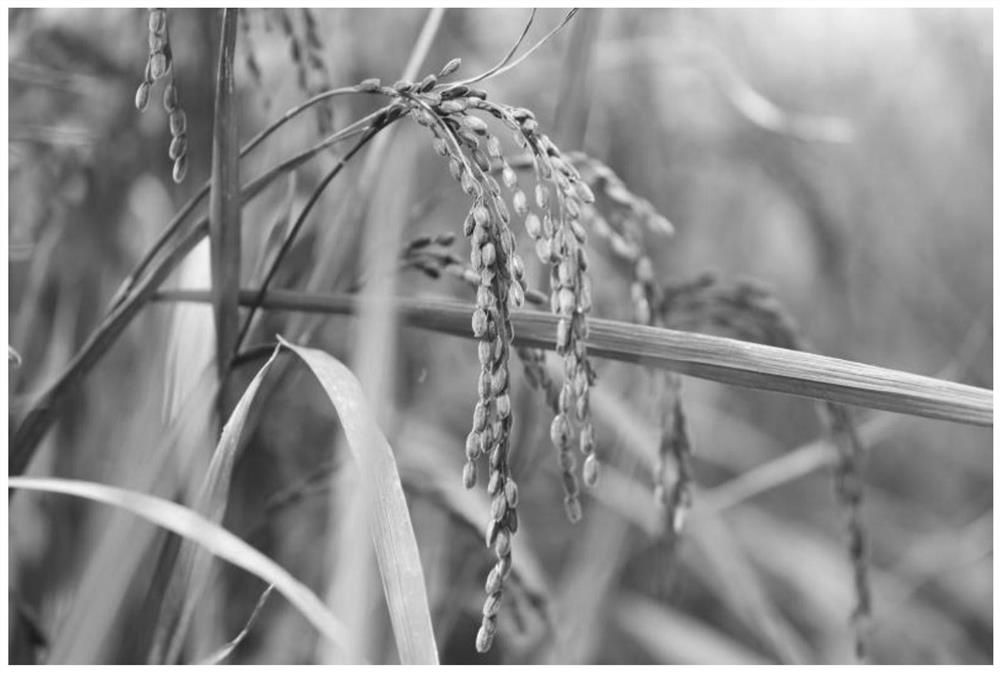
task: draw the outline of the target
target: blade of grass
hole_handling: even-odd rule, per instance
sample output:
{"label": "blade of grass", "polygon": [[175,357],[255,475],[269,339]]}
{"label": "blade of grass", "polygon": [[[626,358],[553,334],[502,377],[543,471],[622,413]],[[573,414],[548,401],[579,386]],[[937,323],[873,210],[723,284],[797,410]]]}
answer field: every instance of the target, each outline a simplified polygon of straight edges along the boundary
{"label": "blade of grass", "polygon": [[[592,318],[587,350],[594,356],[672,370],[695,377],[745,387],[975,425],[992,426],[993,396],[990,390],[862,363],[713,336]],[[405,325],[473,339],[468,317],[472,312],[472,306],[447,299],[389,299]],[[357,314],[358,299],[349,295],[320,295],[274,290],[264,302],[266,308],[334,314]],[[554,349],[558,317],[535,311],[513,311],[514,345]],[[204,292],[166,292],[160,298],[203,302],[209,299]],[[243,290],[240,295],[241,304],[254,301],[255,292]]]}
{"label": "blade of grass", "polygon": [[[230,357],[235,351],[238,323],[241,244],[241,205],[240,201],[238,129],[233,61],[238,29],[238,8],[222,9],[222,26],[216,83],[212,149],[212,171],[209,201],[209,232],[214,313],[216,330],[216,360],[221,384],[225,390]],[[220,396],[222,414],[228,413],[227,395]]]}
{"label": "blade of grass", "polygon": [[167,500],[137,492],[92,482],[53,478],[8,477],[8,488],[70,495],[124,509],[150,522],[195,542],[217,556],[271,584],[293,604],[321,634],[344,649],[350,651],[345,635],[345,626],[323,604],[313,592],[272,560],[223,528],[189,509]]}
{"label": "blade of grass", "polygon": [[379,428],[358,381],[347,367],[323,351],[296,346],[283,340],[280,342],[301,358],[317,378],[337,411],[346,438],[374,499],[370,506],[373,517],[372,537],[401,664],[438,664],[437,648],[432,628],[422,567],[414,533],[392,449]]}
{"label": "blade of grass", "polygon": [[[188,543],[182,547],[166,591],[150,656],[150,663],[175,663],[191,620],[197,599],[204,587],[210,572],[210,557]],[[250,383],[239,400],[224,427],[201,486],[194,510],[216,523],[221,524],[228,504],[232,473],[239,455],[244,428],[262,381],[277,356],[277,349]]]}
{"label": "blade of grass", "polygon": [[[210,307],[202,305],[194,307],[176,307],[171,316],[166,349],[164,383],[164,402],[163,417],[168,421],[174,418],[191,394],[197,382],[196,375],[207,366],[214,367],[214,324]],[[211,285],[210,256],[207,241],[202,241],[182,262],[177,274],[177,288],[199,288]],[[209,441],[209,446],[214,440],[213,436]]]}
{"label": "blade of grass", "polygon": [[[369,647],[376,644],[373,614],[368,607],[377,595],[375,565],[369,539],[372,494],[367,493],[369,486],[366,480],[361,480],[360,488],[352,489],[353,503],[344,503],[342,494],[336,494],[329,500],[331,521],[336,521],[338,512],[356,511],[352,524],[338,526],[337,535],[331,538],[330,557],[337,571],[329,574],[328,603],[353,626],[363,650],[377,656]],[[413,135],[399,137],[393,147],[393,159],[378,175],[362,235],[360,264],[373,278],[361,291],[361,298],[395,294],[397,281],[395,256],[385,252],[400,249],[401,230],[412,201],[412,172],[416,165]],[[397,328],[395,314],[383,303],[377,301],[366,305],[353,326],[355,335],[351,366],[371,406],[374,419],[385,428],[395,425],[391,404],[396,381]],[[319,653],[319,663],[338,663],[324,651]]]}

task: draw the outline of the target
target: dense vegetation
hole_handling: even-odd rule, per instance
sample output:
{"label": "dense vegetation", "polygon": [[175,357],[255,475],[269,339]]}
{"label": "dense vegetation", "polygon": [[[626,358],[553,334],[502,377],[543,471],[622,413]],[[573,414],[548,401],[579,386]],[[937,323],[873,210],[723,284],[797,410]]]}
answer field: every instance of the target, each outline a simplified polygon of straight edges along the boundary
{"label": "dense vegetation", "polygon": [[[992,657],[992,362],[992,40],[987,11],[539,10],[228,10],[10,10],[9,339],[10,474],[62,479],[19,483],[115,503],[10,491],[10,662],[66,663],[230,661],[234,663],[396,662],[613,663],[980,663]],[[231,562],[208,561],[194,541]]]}

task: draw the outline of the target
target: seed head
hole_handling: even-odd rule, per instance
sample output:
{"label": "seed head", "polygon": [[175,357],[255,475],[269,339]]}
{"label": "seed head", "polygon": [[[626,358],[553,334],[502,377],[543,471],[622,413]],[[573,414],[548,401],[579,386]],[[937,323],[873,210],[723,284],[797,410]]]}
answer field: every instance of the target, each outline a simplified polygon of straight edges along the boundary
{"label": "seed head", "polygon": [[493,618],[498,614],[502,598],[502,591],[497,591],[497,592],[489,594],[484,604],[482,612],[483,616],[487,618]]}
{"label": "seed head", "polygon": [[492,499],[491,506],[491,511],[490,516],[495,520],[502,520],[507,512],[507,502],[503,494],[498,494]]}
{"label": "seed head", "polygon": [[182,134],[174,137],[169,145],[168,155],[171,160],[176,160],[185,155],[187,148],[187,141],[186,136]]}
{"label": "seed head", "polygon": [[151,77],[155,80],[159,79],[165,75],[169,67],[169,63],[163,51],[157,51],[149,55],[149,68]]}
{"label": "seed head", "polygon": [[492,545],[494,552],[498,558],[504,557],[510,554],[510,544],[511,542],[509,534],[506,530],[498,529],[496,535],[493,545]]}
{"label": "seed head", "polygon": [[491,568],[484,586],[486,594],[492,594],[497,593],[501,590],[503,579],[499,567],[495,565]]}
{"label": "seed head", "polygon": [[599,468],[600,466],[595,454],[591,453],[584,461],[583,470],[583,475],[584,483],[589,487],[593,487],[597,482],[599,475]]}
{"label": "seed head", "polygon": [[176,85],[172,80],[164,87],[163,100],[164,109],[169,113],[173,112],[178,109],[179,101],[179,97]]}
{"label": "seed head", "polygon": [[175,159],[172,176],[176,184],[182,182],[187,172],[187,155],[183,155]]}
{"label": "seed head", "polygon": [[509,395],[503,394],[496,398],[496,409],[498,416],[502,419],[509,417],[511,410],[511,405]]}
{"label": "seed head", "polygon": [[514,280],[511,285],[509,295],[509,301],[512,309],[519,309],[523,307],[525,300],[525,294],[521,285],[518,281]]}
{"label": "seed head", "polygon": [[430,74],[423,79],[417,87],[418,92],[422,92],[421,93],[429,91],[435,87],[437,83],[437,76]]}
{"label": "seed head", "polygon": [[460,58],[454,58],[447,63],[440,71],[438,77],[440,78],[444,78],[452,74],[457,71],[460,67],[462,62]]}
{"label": "seed head", "polygon": [[178,109],[170,113],[168,118],[171,135],[176,136],[186,133],[187,127],[187,122],[186,115],[182,110]]}
{"label": "seed head", "polygon": [[567,517],[570,522],[574,524],[579,522],[582,518],[582,509],[578,498],[574,496],[567,496],[564,500],[564,505]]}
{"label": "seed head", "polygon": [[166,13],[164,9],[150,9],[149,14],[149,31],[154,34],[158,34],[162,32],[166,26]]}
{"label": "seed head", "polygon": [[475,486],[477,479],[477,473],[476,466],[474,462],[469,461],[464,465],[462,479],[463,477],[463,484],[467,490]]}
{"label": "seed head", "polygon": [[488,652],[492,645],[496,631],[495,618],[484,619],[477,634],[476,643],[476,648],[478,652],[483,653]]}
{"label": "seed head", "polygon": [[517,505],[519,499],[518,494],[518,490],[516,484],[513,480],[508,480],[504,485],[504,495],[510,507],[514,509]]}
{"label": "seed head", "polygon": [[464,115],[461,119],[461,123],[468,129],[478,134],[486,134],[488,130],[487,124],[481,119],[472,115]]}
{"label": "seed head", "polygon": [[138,86],[135,97],[135,106],[140,111],[145,111],[148,106],[150,98],[150,92],[151,88],[149,83],[143,81]]}
{"label": "seed head", "polygon": [[148,36],[148,47],[150,52],[163,51],[167,44],[165,35],[150,32]]}
{"label": "seed head", "polygon": [[553,420],[550,429],[550,437],[554,446],[563,447],[567,445],[569,441],[570,433],[569,423],[564,415],[558,413]]}
{"label": "seed head", "polygon": [[472,215],[475,221],[476,227],[486,227],[490,221],[490,214],[488,209],[484,206],[480,204],[472,210]]}

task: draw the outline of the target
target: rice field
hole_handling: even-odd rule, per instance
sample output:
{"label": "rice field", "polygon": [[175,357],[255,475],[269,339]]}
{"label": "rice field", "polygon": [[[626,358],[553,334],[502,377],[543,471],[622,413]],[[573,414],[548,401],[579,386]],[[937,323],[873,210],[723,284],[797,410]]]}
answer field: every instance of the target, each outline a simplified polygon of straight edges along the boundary
{"label": "rice field", "polygon": [[988,10],[458,9],[35,9],[9,9],[8,438],[9,664],[963,664],[992,662],[992,37]]}

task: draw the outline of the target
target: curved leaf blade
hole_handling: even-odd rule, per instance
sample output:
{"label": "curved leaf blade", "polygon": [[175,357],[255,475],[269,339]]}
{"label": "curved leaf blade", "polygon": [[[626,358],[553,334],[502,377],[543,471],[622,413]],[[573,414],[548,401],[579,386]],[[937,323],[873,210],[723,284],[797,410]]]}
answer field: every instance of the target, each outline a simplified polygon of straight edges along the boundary
{"label": "curved leaf blade", "polygon": [[275,562],[233,534],[190,509],[164,499],[137,492],[88,481],[54,478],[8,477],[8,487],[12,488],[70,495],[121,508],[198,544],[219,557],[271,584],[291,602],[322,635],[347,652],[351,651],[345,626],[325,606],[315,593]]}
{"label": "curved leaf blade", "polygon": [[374,415],[354,374],[336,358],[322,351],[294,345],[279,337],[279,341],[302,359],[317,378],[338,413],[345,436],[374,500],[370,505],[372,513],[372,537],[401,664],[438,664],[437,648],[432,627],[422,566],[393,451],[376,423]]}
{"label": "curved leaf blade", "polygon": [[[178,656],[194,612],[197,599],[202,593],[211,569],[210,558],[201,550],[189,544],[182,547],[168,585],[157,629],[157,635],[150,657],[151,662],[173,663]],[[242,395],[224,426],[199,492],[194,510],[220,526],[227,508],[233,471],[242,445],[243,430],[250,416],[250,411],[262,382],[278,354],[277,348],[271,357],[257,373]]]}

